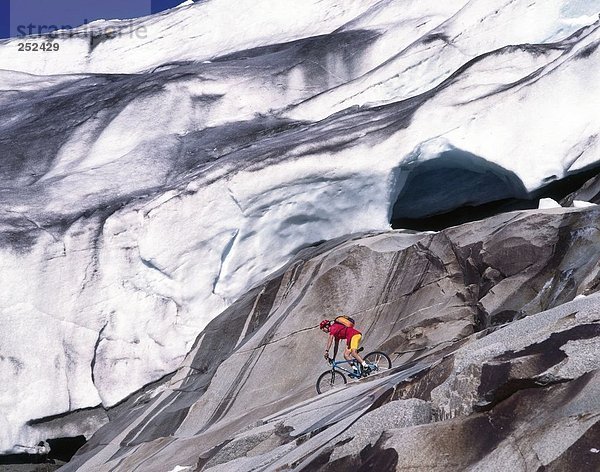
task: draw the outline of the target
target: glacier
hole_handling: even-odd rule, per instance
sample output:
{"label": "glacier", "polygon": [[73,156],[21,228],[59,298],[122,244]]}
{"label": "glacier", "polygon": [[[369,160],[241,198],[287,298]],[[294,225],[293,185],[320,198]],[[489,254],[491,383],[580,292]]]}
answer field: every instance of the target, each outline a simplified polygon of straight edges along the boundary
{"label": "glacier", "polygon": [[[55,53],[18,53],[16,39],[0,41],[0,154],[2,158],[0,193],[0,370],[5,380],[0,388],[0,452],[20,452],[46,438],[29,422],[84,409],[113,407],[143,386],[156,381],[178,368],[201,330],[220,312],[307,246],[349,234],[389,229],[393,216],[423,216],[509,197],[525,196],[552,181],[599,165],[600,39],[599,2],[461,0],[453,2],[374,0],[292,2],[209,0],[130,22],[111,20],[91,24],[55,38],[61,49]],[[449,177],[406,195],[407,184],[428,167]],[[84,431],[87,436],[107,419],[100,419]],[[131,35],[142,27],[148,36]]]}

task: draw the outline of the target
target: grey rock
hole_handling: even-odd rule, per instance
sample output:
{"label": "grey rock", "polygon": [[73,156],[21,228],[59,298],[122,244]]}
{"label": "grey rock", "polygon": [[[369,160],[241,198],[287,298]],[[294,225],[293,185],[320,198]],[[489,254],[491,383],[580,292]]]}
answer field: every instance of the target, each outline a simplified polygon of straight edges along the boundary
{"label": "grey rock", "polygon": [[[371,442],[357,453],[353,450],[340,455],[341,447],[331,452],[325,449],[307,465],[307,471],[314,467],[323,471],[346,470],[367,465],[382,467],[376,470],[471,471],[509,471],[553,470],[560,471],[598,470],[600,459],[593,451],[599,440],[600,396],[600,371],[596,369],[583,374],[573,380],[563,379],[553,384],[540,384],[525,382],[504,393],[504,398],[480,412],[463,412],[460,416],[436,422],[397,429],[387,429],[375,443]],[[472,366],[476,359],[498,358],[498,345],[506,340],[500,356],[511,357],[526,349],[535,349],[554,336],[551,330],[560,324],[565,333],[576,327],[584,327],[598,318],[600,295],[588,300],[579,300],[517,322],[482,339],[474,339],[453,354],[457,371],[450,374],[450,381],[460,389],[467,384],[457,382],[460,366]],[[560,351],[559,342],[551,346],[545,345],[551,357]],[[439,389],[459,395],[470,391],[455,391],[445,388],[448,383],[443,383]],[[434,405],[440,396],[433,391]],[[490,379],[479,377],[479,381],[489,383]],[[597,331],[593,337],[599,345]],[[521,339],[517,333],[527,333]],[[469,387],[478,381],[471,381]]]}
{"label": "grey rock", "polygon": [[219,450],[219,452],[208,461],[205,466],[208,470],[212,467],[223,463],[230,462],[243,456],[255,456],[260,455],[265,452],[269,452],[283,444],[290,443],[289,432],[289,428],[283,426],[283,422],[273,425],[269,425],[268,431],[259,431],[251,430],[249,434],[243,434],[239,436]]}
{"label": "grey rock", "polygon": [[369,444],[374,445],[385,430],[401,428],[432,422],[431,406],[428,402],[417,399],[392,401],[368,413],[361,418],[336,440],[339,445],[335,447],[329,460],[333,461],[348,455],[359,454],[361,450]]}
{"label": "grey rock", "polygon": [[380,444],[382,448],[392,448],[398,455],[394,470],[473,471],[503,471],[560,470],[564,471],[599,470],[600,458],[589,451],[590,445],[598,443],[598,422],[600,378],[597,371],[567,384],[560,384],[545,388],[521,390],[488,412],[476,414],[439,423],[389,432],[388,438]]}
{"label": "grey rock", "polygon": [[430,392],[433,403],[444,419],[471,413],[474,406],[484,407],[507,396],[511,389],[525,388],[525,382],[530,382],[529,386],[549,384],[575,378],[598,368],[598,362],[589,358],[600,353],[600,345],[596,342],[600,333],[600,316],[598,312],[600,296],[596,295],[579,299],[540,314],[534,315],[507,326],[487,336],[468,344],[454,353],[453,372],[446,380]]}
{"label": "grey rock", "polygon": [[[304,251],[299,258],[248,293],[210,323],[174,376],[133,397],[121,407],[121,414],[99,431],[64,470],[164,471],[179,466],[200,470],[277,470],[282,468],[353,467],[367,463],[383,467],[416,467],[427,453],[439,466],[478,467],[484,456],[466,451],[465,438],[482,441],[497,434],[493,428],[479,437],[475,431],[489,424],[488,416],[502,411],[506,437],[497,439],[505,445],[494,462],[518,455],[509,438],[520,431],[521,418],[540,415],[550,424],[568,420],[569,401],[562,390],[590,375],[590,388],[595,381],[594,340],[597,336],[599,295],[578,296],[596,268],[600,250],[597,222],[600,209],[560,210],[510,213],[432,234],[408,235],[396,232],[358,235]],[[381,349],[393,355],[395,369],[316,397],[314,386],[317,375],[328,367],[319,358],[325,339],[316,327],[320,319],[340,313],[352,314],[365,335],[366,350]],[[551,418],[527,399],[530,410],[513,414],[503,406],[529,390],[541,397],[558,395],[564,408]],[[583,442],[589,423],[572,428],[571,440]],[[551,429],[532,446],[540,449],[553,441]],[[410,426],[427,420],[431,401],[435,424]],[[457,459],[443,457],[455,448],[463,454]],[[463,439],[453,437],[453,428],[466,431]],[[492,291],[495,295],[494,310],[486,298]],[[567,453],[569,446],[561,441],[558,453]],[[594,412],[596,406],[587,394],[588,410]],[[413,445],[399,446],[400,438]]]}

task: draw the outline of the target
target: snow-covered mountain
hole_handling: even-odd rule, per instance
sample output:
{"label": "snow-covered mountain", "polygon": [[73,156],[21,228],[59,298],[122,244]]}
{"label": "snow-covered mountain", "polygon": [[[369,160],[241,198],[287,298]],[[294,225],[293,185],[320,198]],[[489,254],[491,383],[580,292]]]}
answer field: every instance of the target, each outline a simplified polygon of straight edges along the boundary
{"label": "snow-covered mountain", "polygon": [[114,407],[140,388],[178,369],[200,332],[219,313],[290,260],[304,247],[354,233],[389,230],[391,219],[427,217],[465,206],[527,196],[550,182],[597,165],[600,160],[600,48],[600,1],[516,0],[427,1],[361,0],[257,1],[207,0],[139,20],[98,22],[50,40],[61,46],[54,52],[18,52],[18,40],[0,41],[0,226],[0,368],[5,381],[0,388],[0,451],[20,453],[51,434],[32,425],[77,410],[99,408],[87,423],[72,424],[67,435],[90,434],[108,419],[102,408]]}

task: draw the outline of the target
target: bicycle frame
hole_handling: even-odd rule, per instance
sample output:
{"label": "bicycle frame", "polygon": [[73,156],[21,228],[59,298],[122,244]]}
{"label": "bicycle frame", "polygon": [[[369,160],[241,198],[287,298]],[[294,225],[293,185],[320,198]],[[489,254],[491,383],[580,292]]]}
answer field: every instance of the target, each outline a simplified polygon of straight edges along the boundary
{"label": "bicycle frame", "polygon": [[350,364],[357,361],[351,360],[353,361],[349,361],[345,360],[339,361],[331,360],[330,365],[331,363],[331,370],[335,370],[337,369],[346,373],[351,378],[361,378],[360,374],[357,375],[353,369],[349,370],[343,367],[340,366],[343,364]]}

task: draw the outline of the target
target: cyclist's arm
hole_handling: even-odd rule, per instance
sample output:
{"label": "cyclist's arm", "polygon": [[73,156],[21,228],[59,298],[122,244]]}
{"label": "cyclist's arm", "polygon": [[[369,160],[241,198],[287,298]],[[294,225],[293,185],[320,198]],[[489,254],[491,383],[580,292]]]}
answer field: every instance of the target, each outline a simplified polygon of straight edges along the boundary
{"label": "cyclist's arm", "polygon": [[329,335],[326,346],[325,352],[328,354],[334,339],[334,337],[333,335]]}
{"label": "cyclist's arm", "polygon": [[330,335],[328,339],[325,352],[325,356],[329,359],[329,351],[334,340],[335,340],[334,352],[332,358],[335,359],[337,355],[338,350],[339,340],[332,335]]}

